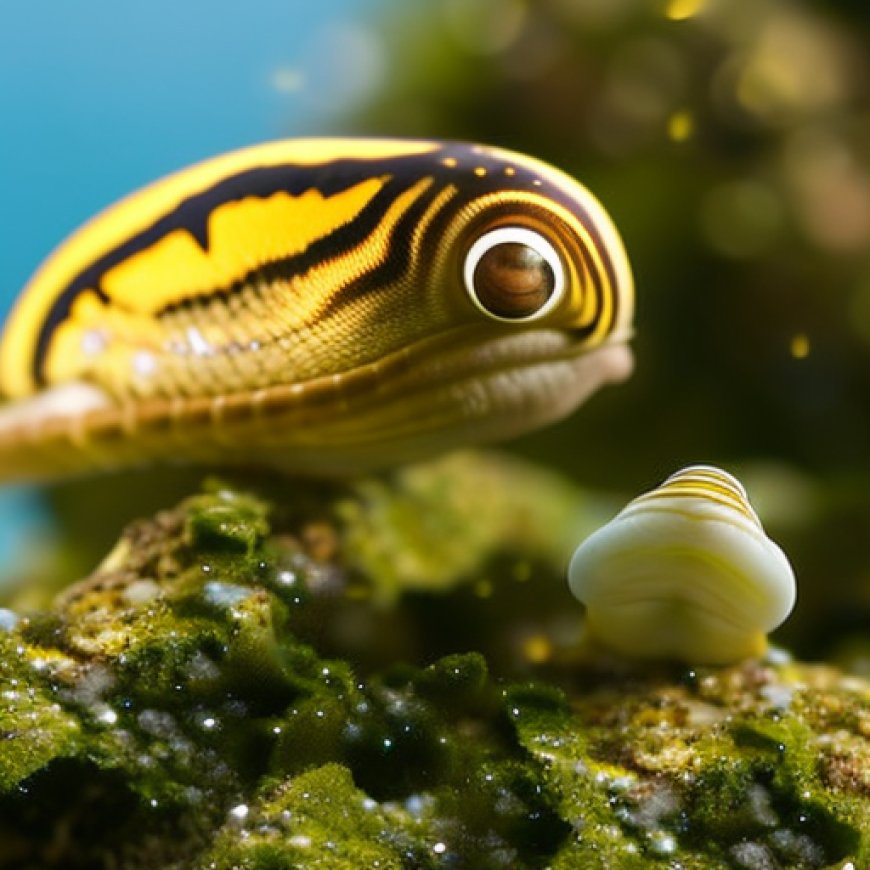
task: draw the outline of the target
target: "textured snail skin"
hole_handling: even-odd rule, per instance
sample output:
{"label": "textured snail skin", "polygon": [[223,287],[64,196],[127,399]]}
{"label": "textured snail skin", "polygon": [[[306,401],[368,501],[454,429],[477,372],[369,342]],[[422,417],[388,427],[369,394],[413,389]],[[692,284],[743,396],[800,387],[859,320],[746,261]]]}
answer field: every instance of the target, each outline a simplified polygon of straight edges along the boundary
{"label": "textured snail skin", "polygon": [[587,607],[587,628],[590,638],[625,657],[671,659],[697,664],[724,664],[764,653],[767,645],[766,635],[785,620],[795,601],[795,579],[790,563],[781,549],[767,537],[739,482],[725,472],[710,466],[691,466],[671,476],[661,486],[629,503],[614,519],[587,538],[574,553],[569,570],[570,591]]}
{"label": "textured snail skin", "polygon": [[533,158],[473,143],[339,138],[288,140],[253,146],[187,168],[125,198],[77,231],[38,269],[17,300],[0,338],[0,481],[42,480],[152,462],[258,466],[307,475],[337,476],[394,466],[459,446],[507,439],[567,416],[602,385],[628,377],[632,367],[633,280],[619,232],[597,199],[581,183]]}

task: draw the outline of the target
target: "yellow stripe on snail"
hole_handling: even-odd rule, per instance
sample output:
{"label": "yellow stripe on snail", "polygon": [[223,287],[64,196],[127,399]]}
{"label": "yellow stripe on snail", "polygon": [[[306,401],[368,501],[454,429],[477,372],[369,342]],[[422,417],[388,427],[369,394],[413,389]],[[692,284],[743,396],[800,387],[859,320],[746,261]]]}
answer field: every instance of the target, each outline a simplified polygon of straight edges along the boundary
{"label": "yellow stripe on snail", "polygon": [[692,466],[672,475],[657,488],[634,499],[613,520],[582,542],[573,556],[569,570],[570,591],[586,606],[589,636],[610,649],[629,657],[675,659],[697,664],[725,664],[766,650],[766,635],[785,620],[795,601],[795,581],[792,569],[782,550],[768,538],[740,483],[728,473],[710,466]]}
{"label": "yellow stripe on snail", "polygon": [[[9,401],[0,408],[0,479],[38,477],[159,459],[268,464],[295,471],[335,474],[395,463],[461,444],[509,437],[568,414],[600,386],[628,375],[634,287],[622,243],[606,211],[582,185],[538,160],[494,148],[437,141],[322,139],[271,143],[217,157],[160,181],[110,208],[68,239],[35,274],[13,309],[0,342],[0,391]],[[511,259],[490,253],[501,244],[513,244]],[[463,268],[473,249],[476,268]]]}
{"label": "yellow stripe on snail", "polygon": [[[86,224],[58,248],[33,277],[19,299],[0,346],[0,388],[6,396],[26,395],[36,389],[28,364],[32,356],[37,324],[44,321],[59,291],[73,275],[80,273],[107,251],[120,247],[127,240],[152,225],[161,216],[170,212],[194,192],[205,191],[227,178],[255,167],[281,167],[290,160],[298,166],[315,166],[336,158],[376,159],[430,153],[437,149],[438,143],[359,138],[355,139],[304,139],[264,143],[213,158],[176,173],[127,197]],[[147,287],[146,297],[133,303],[153,310],[160,307],[158,299],[165,296],[164,288],[158,283]],[[296,215],[293,234],[278,238],[278,251],[283,243],[297,244],[298,233],[307,233],[309,216]],[[240,259],[221,278],[224,282],[238,272],[248,255],[243,247],[233,244],[227,254]],[[257,224],[257,208],[253,208],[242,218]],[[204,276],[199,285],[205,292],[214,285]],[[352,214],[352,203],[345,203],[346,215]],[[340,221],[340,212],[332,219]]]}

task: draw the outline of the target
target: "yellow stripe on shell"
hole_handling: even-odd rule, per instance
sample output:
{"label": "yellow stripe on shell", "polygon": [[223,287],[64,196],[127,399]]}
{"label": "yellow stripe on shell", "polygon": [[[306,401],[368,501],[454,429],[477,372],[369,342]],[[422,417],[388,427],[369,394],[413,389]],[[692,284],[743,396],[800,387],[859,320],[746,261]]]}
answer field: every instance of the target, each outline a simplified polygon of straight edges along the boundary
{"label": "yellow stripe on shell", "polygon": [[761,530],[760,520],[749,502],[744,488],[737,479],[723,470],[710,466],[697,465],[688,467],[671,475],[660,486],[636,498],[626,506],[625,512],[642,507],[652,502],[669,502],[673,499],[696,499],[725,507],[735,511]]}

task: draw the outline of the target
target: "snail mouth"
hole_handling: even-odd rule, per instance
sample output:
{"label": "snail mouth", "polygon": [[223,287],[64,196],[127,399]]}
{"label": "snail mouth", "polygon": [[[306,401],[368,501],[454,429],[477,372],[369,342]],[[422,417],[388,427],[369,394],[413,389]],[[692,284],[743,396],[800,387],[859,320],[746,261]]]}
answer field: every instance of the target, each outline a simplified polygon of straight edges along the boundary
{"label": "snail mouth", "polygon": [[344,476],[433,456],[443,451],[472,444],[505,440],[565,417],[604,384],[625,379],[632,369],[632,355],[624,341],[611,341],[593,348],[558,330],[526,330],[507,336],[486,337],[468,330],[456,330],[420,342],[353,369],[303,382],[276,385],[243,397],[225,396],[200,409],[182,408],[182,416],[213,423],[197,442],[198,457],[212,451],[218,459],[231,460],[235,453],[250,462],[252,444],[256,446],[256,461],[290,471],[321,476]]}
{"label": "snail mouth", "polygon": [[[609,336],[605,342],[591,346],[588,336],[555,329],[525,330],[508,335],[481,334],[480,330],[455,329],[419,341],[352,368],[300,382],[273,385],[260,391],[258,404],[263,412],[297,409],[346,416],[380,406],[413,403],[415,397],[436,395],[462,406],[471,417],[522,404],[546,385],[547,378],[569,380],[572,394],[587,385],[584,396],[602,384],[623,380],[632,372],[632,355],[627,343],[630,336]],[[473,398],[489,385],[493,385],[492,403],[475,411]],[[548,404],[557,397],[540,395],[539,401]],[[459,401],[464,394],[469,402]]]}
{"label": "snail mouth", "polygon": [[584,373],[590,374],[600,361],[609,360],[611,364],[601,369],[607,380],[621,380],[631,372],[631,353],[627,346],[627,337],[610,337],[606,342],[592,346],[587,336],[554,329],[526,330],[509,335],[481,336],[480,332],[457,329],[417,342],[374,362],[357,367],[332,379],[334,384],[357,390],[361,399],[404,395],[437,387],[459,388],[463,384],[481,383],[489,379],[512,374],[521,377],[523,372],[539,371],[550,366],[579,366]]}
{"label": "snail mouth", "polygon": [[306,402],[306,425],[298,430],[319,446],[349,446],[357,456],[389,453],[389,462],[404,461],[466,444],[508,439],[568,415],[604,384],[621,381],[632,372],[632,354],[624,339],[615,338],[593,348],[561,330],[527,330],[514,334],[486,339],[457,331],[420,342],[380,360],[330,378],[319,401]]}
{"label": "snail mouth", "polygon": [[592,348],[563,331],[528,331],[488,338],[457,330],[419,343],[344,372],[237,393],[119,405],[99,388],[77,382],[52,390],[36,409],[31,402],[0,417],[0,440],[26,444],[33,454],[33,465],[16,469],[17,477],[45,474],[44,456],[50,446],[58,458],[58,474],[86,467],[109,467],[130,459],[259,464],[306,475],[343,476],[395,465],[471,444],[509,439],[567,416],[602,385],[626,378],[632,369],[632,354],[624,341],[611,341]]}
{"label": "snail mouth", "polygon": [[[623,380],[631,372],[631,353],[627,346],[630,335],[610,335],[603,343],[592,345],[587,333],[547,329],[528,329],[512,334],[483,338],[478,331],[454,330],[432,339],[423,340],[399,351],[372,366],[364,366],[346,374],[349,379],[365,380],[372,370],[383,386],[392,383],[399,392],[412,382],[419,388],[434,383],[458,383],[553,365],[584,363],[583,369],[590,369],[590,361],[620,357],[623,364],[608,371],[608,380]],[[382,378],[389,371],[393,381]],[[621,352],[616,355],[608,353],[616,349]]]}

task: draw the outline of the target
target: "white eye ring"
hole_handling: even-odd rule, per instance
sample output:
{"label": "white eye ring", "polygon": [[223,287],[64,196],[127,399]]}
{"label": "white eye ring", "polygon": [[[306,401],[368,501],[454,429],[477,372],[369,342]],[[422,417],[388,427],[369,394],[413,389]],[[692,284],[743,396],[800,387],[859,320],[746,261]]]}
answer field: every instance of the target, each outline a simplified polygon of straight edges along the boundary
{"label": "white eye ring", "polygon": [[[561,259],[553,245],[539,233],[522,227],[500,227],[484,234],[473,243],[466,254],[463,270],[463,278],[466,290],[473,304],[489,318],[506,323],[527,322],[541,318],[553,310],[560,302],[565,294],[566,284],[565,268]],[[477,267],[484,255],[497,246],[506,243],[518,244],[527,246],[541,256],[552,271],[554,284],[548,299],[540,308],[526,316],[510,317],[497,314],[487,308],[479,299],[474,280]]]}

